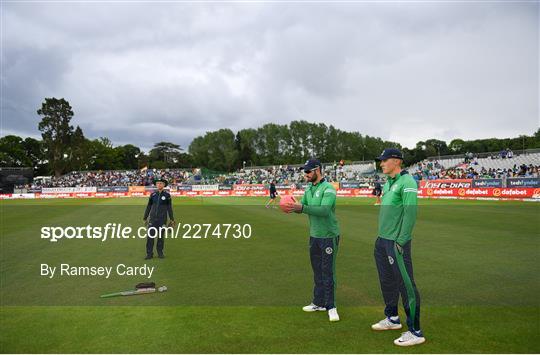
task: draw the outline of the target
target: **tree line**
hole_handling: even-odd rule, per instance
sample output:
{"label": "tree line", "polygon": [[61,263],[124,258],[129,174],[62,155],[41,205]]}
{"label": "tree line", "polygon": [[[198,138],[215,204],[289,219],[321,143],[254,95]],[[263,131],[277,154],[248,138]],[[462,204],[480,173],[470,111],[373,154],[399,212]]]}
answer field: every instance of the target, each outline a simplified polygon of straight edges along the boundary
{"label": "tree line", "polygon": [[[219,129],[194,138],[186,153],[180,145],[170,142],[157,142],[147,154],[133,144],[116,146],[106,137],[91,139],[87,138],[80,127],[71,125],[74,114],[72,107],[66,99],[46,98],[37,112],[41,120],[38,125],[42,140],[9,135],[0,138],[0,167],[32,167],[37,175],[60,175],[69,171],[86,170],[112,170],[150,168],[185,168],[200,167],[222,172],[229,172],[245,166],[300,164],[312,157],[317,157],[324,162],[373,160],[386,147],[402,148],[399,143],[387,141],[357,132],[348,132],[323,123],[312,123],[305,121],[292,121],[289,125],[266,124],[258,128],[243,129],[235,133],[229,129]],[[413,149],[403,148],[406,166],[431,156],[496,151],[508,148],[514,150],[540,148],[540,129],[530,136],[524,135],[514,138],[499,139],[495,138],[474,140],[455,139],[448,143],[434,139],[418,142]]]}
{"label": "tree line", "polygon": [[195,138],[189,146],[189,152],[192,157],[194,164],[222,171],[230,171],[245,166],[281,165],[302,163],[313,156],[324,162],[330,162],[343,160],[354,161],[372,159],[380,153],[384,147],[400,145],[398,143],[385,141],[377,137],[372,137],[355,132],[348,132],[337,129],[333,126],[322,123],[310,123],[306,121],[293,121],[287,125],[281,125],[270,123],[258,128],[242,129],[235,134],[231,129],[220,129]]}

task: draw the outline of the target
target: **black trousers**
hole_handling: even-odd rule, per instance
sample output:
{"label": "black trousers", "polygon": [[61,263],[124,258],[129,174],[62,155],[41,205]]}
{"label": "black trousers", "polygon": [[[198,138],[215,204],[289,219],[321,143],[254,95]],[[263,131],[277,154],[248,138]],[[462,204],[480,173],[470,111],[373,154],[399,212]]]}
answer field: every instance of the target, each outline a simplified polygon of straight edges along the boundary
{"label": "black trousers", "polygon": [[324,307],[330,309],[335,307],[335,292],[336,286],[335,265],[339,242],[339,236],[334,238],[320,238],[310,237],[309,243],[311,264],[314,276],[314,280],[313,303],[318,306]]}
{"label": "black trousers", "polygon": [[387,317],[397,316],[399,295],[401,294],[402,301],[407,317],[407,325],[410,330],[420,331],[420,296],[414,281],[411,248],[411,241],[407,242],[403,247],[403,252],[402,254],[396,249],[394,241],[378,237],[375,243],[374,255],[377,267],[380,283],[382,293],[385,304],[385,308],[384,312]]}
{"label": "black trousers", "polygon": [[148,256],[153,256],[154,240],[157,239],[156,250],[158,255],[162,255],[164,247],[164,240],[165,240],[164,236],[165,232],[159,227],[166,225],[164,224],[166,223],[156,222],[149,223],[149,227],[155,227],[148,230],[146,241],[146,252]]}

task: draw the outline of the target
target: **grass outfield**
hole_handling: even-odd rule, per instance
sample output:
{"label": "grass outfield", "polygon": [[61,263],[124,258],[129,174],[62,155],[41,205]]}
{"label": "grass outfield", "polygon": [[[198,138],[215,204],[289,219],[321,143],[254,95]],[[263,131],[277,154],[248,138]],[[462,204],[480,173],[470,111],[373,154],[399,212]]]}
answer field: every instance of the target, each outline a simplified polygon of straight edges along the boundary
{"label": "grass outfield", "polygon": [[[426,343],[412,349],[400,349],[391,342],[400,332],[377,333],[370,330],[370,324],[382,318],[382,303],[373,256],[378,210],[371,199],[339,198],[337,214],[343,233],[337,261],[337,305],[342,321],[330,324],[325,313],[305,314],[300,308],[311,301],[312,277],[307,246],[307,216],[284,215],[278,210],[264,208],[265,198],[174,198],[176,221],[188,223],[250,223],[252,230],[251,238],[168,239],[165,243],[166,259],[144,260],[144,241],[139,239],[115,240],[63,240],[53,243],[39,238],[40,227],[58,225],[101,225],[112,222],[139,227],[146,199],[19,200],[1,201],[0,326],[0,352],[88,353],[200,352],[255,353],[392,353],[399,352],[444,353],[540,353],[540,272],[540,204],[521,202],[422,200],[413,245],[415,277],[422,299],[422,327],[427,339]],[[120,263],[136,266],[145,264],[156,267],[151,280],[169,287],[168,293],[100,300],[100,294],[128,289],[147,278],[140,276],[83,277],[67,276],[49,278],[39,275],[41,263],[114,266]]]}

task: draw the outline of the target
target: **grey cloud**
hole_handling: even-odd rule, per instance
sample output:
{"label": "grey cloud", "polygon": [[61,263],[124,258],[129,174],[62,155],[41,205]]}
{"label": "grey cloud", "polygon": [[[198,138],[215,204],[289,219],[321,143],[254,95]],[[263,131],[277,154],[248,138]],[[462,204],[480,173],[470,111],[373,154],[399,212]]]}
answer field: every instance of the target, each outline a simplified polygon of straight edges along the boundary
{"label": "grey cloud", "polygon": [[68,98],[75,111],[74,124],[79,124],[89,137],[107,136],[117,144],[134,143],[147,148],[157,141],[170,140],[187,147],[192,138],[207,131],[227,127],[237,130],[270,122],[286,123],[296,119],[304,119],[395,140],[409,146],[422,139],[477,138],[491,136],[503,137],[532,132],[538,127],[538,3],[476,3],[252,3],[248,4],[124,3],[15,3],[3,4],[2,71],[3,105],[1,109],[4,130],[36,135],[38,118],[34,114],[44,97],[55,96]]}

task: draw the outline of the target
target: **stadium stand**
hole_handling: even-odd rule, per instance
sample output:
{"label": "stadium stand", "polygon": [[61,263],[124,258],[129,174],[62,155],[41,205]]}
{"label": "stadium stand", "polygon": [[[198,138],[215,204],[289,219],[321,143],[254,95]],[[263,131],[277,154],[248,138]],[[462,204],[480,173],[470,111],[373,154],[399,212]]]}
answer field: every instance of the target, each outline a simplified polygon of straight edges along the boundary
{"label": "stadium stand", "polygon": [[428,179],[460,179],[522,177],[538,177],[540,166],[540,150],[528,150],[524,151],[520,154],[514,154],[511,150],[507,149],[500,152],[492,152],[477,154],[467,153],[461,156],[431,157],[408,168],[409,173],[413,175],[417,180]]}
{"label": "stadium stand", "polygon": [[337,172],[336,177],[334,180],[342,182],[347,181],[357,181],[364,177],[368,175],[373,175],[376,171],[376,164],[372,161],[370,162],[355,162],[341,166],[337,166]]}
{"label": "stadium stand", "polygon": [[[32,183],[21,184],[16,187],[23,188],[54,187],[71,187],[94,186],[98,187],[109,186],[151,186],[155,177],[159,176],[168,180],[172,185],[185,184],[267,184],[273,181],[282,184],[289,184],[302,183],[304,178],[301,168],[302,164],[291,165],[267,166],[247,167],[232,173],[207,175],[202,173],[200,169],[153,169],[131,170],[99,171],[73,171],[58,178],[52,177],[45,179],[37,179]],[[358,181],[370,180],[375,170],[374,162],[356,162],[342,165],[334,163],[323,164],[323,169],[328,179],[335,182]]]}
{"label": "stadium stand", "polygon": [[511,158],[497,158],[495,159],[491,157],[487,158],[480,158],[476,159],[476,164],[471,166],[475,171],[479,172],[483,169],[489,170],[490,169],[495,170],[506,169],[510,169],[515,170],[517,166],[517,168],[524,166],[540,166],[540,153],[530,153],[532,154],[521,155],[515,156]]}
{"label": "stadium stand", "polygon": [[[167,179],[171,185],[188,184],[267,184],[273,181],[279,184],[295,184],[303,182],[302,164],[289,165],[263,166],[246,167],[232,173],[203,174],[200,169],[155,169],[100,171],[76,171],[68,173],[58,178],[36,179],[31,183],[27,180],[12,180],[17,188],[103,186],[148,186],[153,184],[154,178],[158,176]],[[501,178],[514,177],[539,177],[540,167],[540,149],[524,151],[517,155],[508,150],[478,154],[466,153],[466,155],[433,157],[428,158],[407,168],[410,174],[418,180],[449,179]],[[328,180],[332,182],[359,182],[370,186],[375,179],[385,180],[377,171],[373,161],[345,163],[323,163],[323,169]]]}
{"label": "stadium stand", "polygon": [[186,181],[191,175],[188,171],[175,169],[164,169],[160,170],[152,169],[145,169],[141,170],[126,170],[104,171],[89,171],[71,172],[58,178],[52,177],[46,180],[35,180],[30,187],[70,187],[93,186],[101,187],[102,186],[131,186],[129,185],[145,186],[152,185],[155,176],[161,176],[176,184]]}

